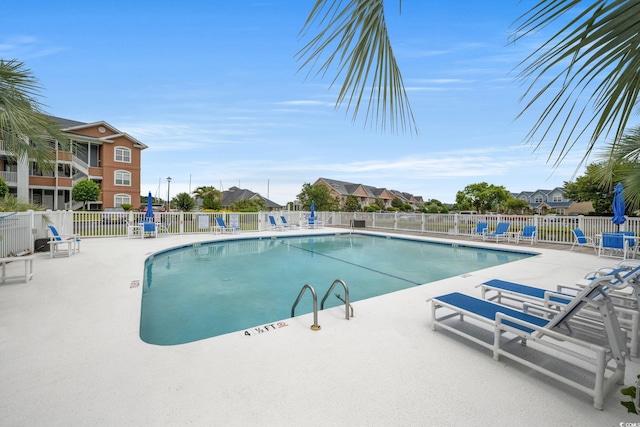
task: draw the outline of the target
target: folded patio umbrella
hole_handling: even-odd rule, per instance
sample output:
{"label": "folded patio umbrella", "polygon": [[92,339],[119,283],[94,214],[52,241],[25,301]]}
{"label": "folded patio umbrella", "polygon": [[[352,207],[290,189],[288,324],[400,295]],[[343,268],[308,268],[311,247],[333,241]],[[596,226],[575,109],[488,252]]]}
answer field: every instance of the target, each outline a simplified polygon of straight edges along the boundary
{"label": "folded patio umbrella", "polygon": [[624,189],[621,183],[618,183],[614,190],[614,195],[612,207],[614,216],[611,219],[612,222],[617,225],[623,224],[626,220],[625,215],[625,210]]}

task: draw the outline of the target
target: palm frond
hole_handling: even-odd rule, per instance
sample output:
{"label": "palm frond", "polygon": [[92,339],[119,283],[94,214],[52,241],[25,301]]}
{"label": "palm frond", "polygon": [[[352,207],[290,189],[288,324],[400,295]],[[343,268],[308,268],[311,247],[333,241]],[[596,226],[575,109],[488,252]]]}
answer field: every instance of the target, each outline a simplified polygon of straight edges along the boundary
{"label": "palm frond", "polygon": [[618,141],[609,143],[602,148],[598,157],[601,166],[597,171],[595,177],[602,183],[604,187],[612,190],[614,186],[617,182],[621,182],[625,188],[625,195],[627,203],[633,211],[640,208],[640,125],[627,130]]}
{"label": "palm frond", "polygon": [[14,59],[8,61],[0,60],[0,138],[3,142],[3,149],[19,159],[28,158],[37,162],[42,171],[54,168],[56,141],[61,149],[69,151],[70,141],[63,133],[57,124],[53,122],[43,113],[41,104],[37,99],[40,87],[30,71],[26,69],[23,63]]}
{"label": "palm frond", "polygon": [[548,102],[526,138],[530,142],[538,139],[536,149],[540,147],[545,138],[553,136],[554,142],[547,160],[554,158],[556,166],[566,157],[567,153],[588,135],[584,160],[588,158],[597,142],[611,137],[615,142],[621,138],[640,94],[640,80],[637,73],[640,68],[640,0],[598,0],[587,2],[580,0],[542,0],[521,17],[522,22],[516,31],[515,41],[544,29],[571,13],[577,14],[546,42],[519,64],[518,79],[530,82],[522,98],[526,102],[520,116],[542,102]]}
{"label": "palm frond", "polygon": [[355,121],[361,109],[366,104],[365,124],[370,120],[374,121],[379,129],[385,130],[388,123],[393,133],[400,127],[402,132],[419,133],[404,86],[401,73],[392,50],[385,19],[382,0],[317,0],[301,31],[301,35],[305,36],[314,25],[322,28],[296,55],[297,59],[302,62],[300,69],[308,68],[310,72],[315,69],[317,75],[325,76],[335,66],[337,70],[331,82],[331,87],[343,79],[336,103],[336,109],[346,102],[348,111],[353,110],[353,121]]}

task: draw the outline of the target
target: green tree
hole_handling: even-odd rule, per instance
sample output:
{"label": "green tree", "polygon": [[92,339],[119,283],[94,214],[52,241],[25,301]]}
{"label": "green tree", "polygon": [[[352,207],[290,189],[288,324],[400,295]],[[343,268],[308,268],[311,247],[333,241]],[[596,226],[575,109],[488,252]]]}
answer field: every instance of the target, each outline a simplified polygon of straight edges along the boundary
{"label": "green tree", "polygon": [[601,162],[601,168],[595,171],[595,178],[601,182],[603,191],[613,191],[613,189],[618,182],[622,183],[625,189],[625,198],[629,209],[633,211],[640,209],[640,124],[627,130],[621,139],[616,143],[611,143],[604,147],[598,158]]}
{"label": "green tree", "polygon": [[40,87],[30,70],[23,63],[15,59],[7,61],[0,59],[0,138],[3,142],[3,149],[20,160],[26,158],[30,159],[36,162],[41,171],[53,171],[55,163],[56,140],[61,149],[68,151],[70,146],[70,141],[63,133],[58,125],[50,120],[42,111],[42,107],[38,100]]}
{"label": "green tree", "polygon": [[343,210],[347,212],[355,212],[362,211],[362,208],[359,200],[357,196],[352,195],[348,195],[350,196],[347,196]]}
{"label": "green tree", "polygon": [[265,201],[259,198],[253,199],[242,199],[236,200],[231,206],[232,211],[246,212],[258,212],[266,210],[266,206]]}
{"label": "green tree", "polygon": [[195,202],[192,196],[185,192],[177,194],[171,201],[171,207],[179,210],[184,212],[188,212],[192,210],[195,206]]}
{"label": "green tree", "polygon": [[510,193],[502,186],[497,186],[484,182],[468,185],[461,191],[457,192],[456,199],[456,206],[472,207],[480,213],[491,211],[497,211],[500,205],[510,198]]}
{"label": "green tree", "polygon": [[221,207],[221,201],[222,193],[213,186],[199,186],[193,193],[197,197],[201,198],[203,202],[203,209],[219,210]]}
{"label": "green tree", "polygon": [[503,203],[508,213],[513,214],[523,214],[529,208],[529,203],[525,200],[510,197]]}
{"label": "green tree", "polygon": [[430,199],[425,202],[420,206],[419,211],[426,213],[448,213],[449,209],[440,201],[436,199]]}
{"label": "green tree", "polygon": [[11,194],[6,194],[0,198],[0,212],[24,212],[29,210],[40,211],[45,210],[43,206],[27,202],[23,202],[19,200],[15,195]]}
{"label": "green tree", "polygon": [[83,211],[87,202],[94,201],[98,200],[100,193],[100,186],[93,181],[86,179],[79,182],[73,186],[72,191],[72,199],[75,201],[83,202]]}
{"label": "green tree", "polygon": [[4,198],[8,193],[9,195],[9,188],[4,179],[0,178],[0,198]]}
{"label": "green tree", "polygon": [[564,189],[563,196],[577,202],[592,202],[594,209],[596,215],[609,215],[612,211],[613,192],[602,182],[603,168],[603,164],[599,163],[593,163],[587,166],[584,175],[578,177],[573,181],[564,181]]}
{"label": "green tree", "polygon": [[391,202],[391,206],[398,209],[398,210],[402,210],[404,207],[404,202],[398,197],[394,197]]}
{"label": "green tree", "polygon": [[340,201],[338,197],[332,197],[328,188],[324,185],[312,185],[309,183],[304,183],[301,191],[298,195],[298,199],[302,204],[302,210],[310,210],[312,200],[314,203],[315,210],[320,211],[338,211],[340,207]]}

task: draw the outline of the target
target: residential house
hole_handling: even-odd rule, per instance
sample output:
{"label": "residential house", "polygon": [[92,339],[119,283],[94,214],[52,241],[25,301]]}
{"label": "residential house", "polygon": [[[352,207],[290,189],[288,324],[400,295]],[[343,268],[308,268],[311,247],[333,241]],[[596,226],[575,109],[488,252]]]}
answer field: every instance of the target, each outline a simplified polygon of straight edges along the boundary
{"label": "residential house", "polygon": [[575,202],[567,198],[563,194],[565,188],[557,187],[551,190],[547,190],[539,189],[535,191],[524,191],[516,194],[512,192],[512,197],[529,202],[529,211],[542,215],[552,212],[562,215],[579,214],[585,214],[593,211],[593,207],[591,202]]}
{"label": "residential house", "polygon": [[237,187],[233,186],[227,190],[222,192],[221,203],[221,208],[228,208],[232,206],[236,201],[241,200],[248,199],[250,200],[261,199],[265,204],[266,209],[270,211],[275,210],[279,210],[284,207],[264,197],[259,194],[246,189],[241,189]]}
{"label": "residential house", "polygon": [[109,207],[116,207],[126,203],[137,206],[140,201],[140,177],[141,151],[147,148],[143,143],[103,121],[86,123],[50,116],[50,119],[59,124],[72,141],[71,151],[58,150],[58,144],[54,141],[56,152],[55,166],[52,172],[41,171],[35,162],[28,159],[18,161],[0,146],[0,175],[8,185],[11,193],[15,194],[20,200],[26,200],[53,210],[75,209],[81,205],[72,203],[71,191],[74,185],[84,179],[90,179],[98,184],[101,189],[100,199],[87,205],[89,209],[103,209]]}
{"label": "residential house", "polygon": [[416,204],[423,203],[423,198],[420,196],[415,196],[409,193],[383,188],[378,188],[373,186],[342,181],[325,178],[320,178],[315,181],[313,185],[323,185],[328,188],[332,197],[339,197],[341,209],[345,204],[348,196],[354,196],[358,198],[360,205],[364,208],[375,203],[377,199],[382,200],[384,206],[379,206],[383,209],[390,207],[393,199],[397,197],[405,203],[409,204],[416,209]]}

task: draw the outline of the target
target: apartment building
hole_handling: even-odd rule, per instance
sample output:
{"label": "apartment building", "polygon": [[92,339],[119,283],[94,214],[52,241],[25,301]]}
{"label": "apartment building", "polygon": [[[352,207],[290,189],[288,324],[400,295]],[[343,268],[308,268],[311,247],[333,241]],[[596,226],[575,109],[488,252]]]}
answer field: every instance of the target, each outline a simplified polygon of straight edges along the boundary
{"label": "apartment building", "polygon": [[564,187],[557,187],[551,190],[540,189],[533,191],[523,191],[519,193],[511,193],[512,198],[528,201],[529,205],[529,211],[537,214],[544,215],[550,212],[553,212],[561,215],[586,214],[594,210],[593,206],[591,202],[576,202],[564,196]]}
{"label": "apartment building", "polygon": [[373,186],[330,179],[320,177],[312,185],[323,185],[328,188],[332,197],[338,197],[340,200],[341,209],[345,204],[348,196],[356,196],[362,207],[368,206],[376,202],[376,200],[380,200],[385,204],[381,208],[389,208],[393,199],[397,197],[405,203],[410,204],[414,209],[419,204],[424,203],[422,196],[415,196],[410,193],[393,190],[389,190],[385,188],[378,188]]}
{"label": "apartment building", "polygon": [[0,146],[0,175],[17,197],[53,210],[78,209],[82,204],[72,202],[71,192],[74,185],[81,180],[89,179],[97,183],[101,189],[100,199],[89,204],[86,208],[98,210],[110,207],[116,207],[126,203],[136,206],[140,203],[140,177],[141,153],[147,146],[126,133],[122,132],[106,122],[86,123],[50,116],[50,119],[59,124],[73,142],[71,151],[56,150],[56,166],[52,172],[41,171],[35,162],[26,159],[18,161]]}

